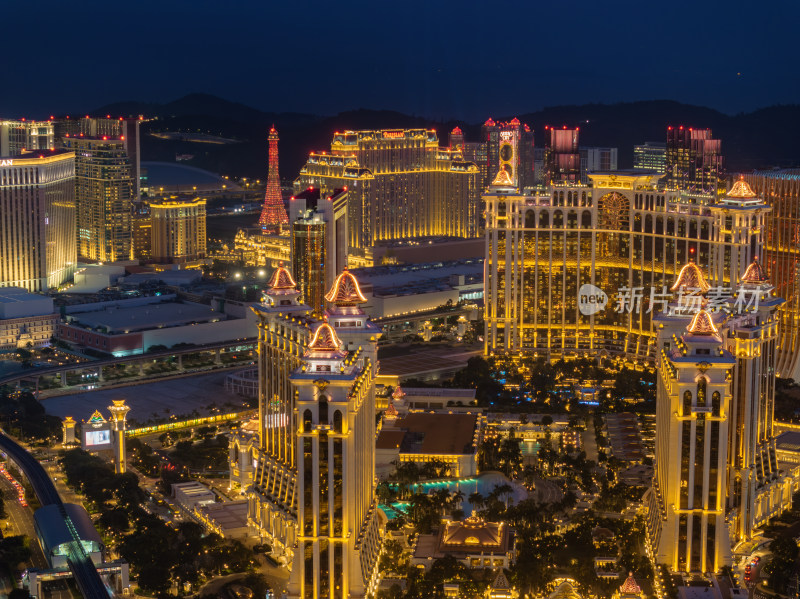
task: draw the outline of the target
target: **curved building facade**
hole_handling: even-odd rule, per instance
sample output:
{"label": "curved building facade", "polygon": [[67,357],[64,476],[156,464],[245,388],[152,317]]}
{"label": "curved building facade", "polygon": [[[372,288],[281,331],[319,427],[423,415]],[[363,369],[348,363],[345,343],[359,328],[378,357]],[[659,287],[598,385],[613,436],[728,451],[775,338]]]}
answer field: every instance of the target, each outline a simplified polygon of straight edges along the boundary
{"label": "curved building facade", "polygon": [[778,376],[800,380],[800,169],[786,169],[782,170],[762,171],[746,174],[744,178],[772,209],[767,221],[763,255],[763,261],[776,288],[776,294],[787,301],[779,310],[780,328],[778,357],[776,371]]}
{"label": "curved building facade", "polygon": [[502,170],[483,196],[486,206],[485,315],[487,328],[485,353],[522,353],[552,358],[564,355],[619,355],[628,359],[654,361],[656,345],[651,317],[665,308],[671,295],[668,288],[684,264],[692,258],[706,270],[715,292],[730,294],[740,275],[763,246],[765,221],[770,208],[750,190],[733,191],[718,201],[714,195],[664,190],[659,181],[663,174],[628,171],[589,174],[591,185],[554,185],[541,195],[523,196]]}

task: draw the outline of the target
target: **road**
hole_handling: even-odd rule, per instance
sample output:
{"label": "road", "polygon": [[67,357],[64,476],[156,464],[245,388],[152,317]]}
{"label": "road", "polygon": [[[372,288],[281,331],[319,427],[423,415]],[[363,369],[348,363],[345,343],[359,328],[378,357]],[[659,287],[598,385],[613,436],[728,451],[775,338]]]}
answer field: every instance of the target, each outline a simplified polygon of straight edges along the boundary
{"label": "road", "polygon": [[12,483],[4,477],[0,477],[0,484],[3,494],[5,508],[12,531],[2,531],[5,536],[10,534],[25,535],[29,538],[32,555],[31,564],[37,568],[47,568],[47,563],[41,548],[38,542],[34,527],[33,512],[30,507],[22,507],[17,498],[18,494]]}
{"label": "road", "polygon": [[583,448],[586,454],[587,460],[591,460],[597,463],[598,459],[598,450],[596,440],[596,434],[593,417],[592,419],[590,416],[588,425],[582,434]]}
{"label": "road", "polygon": [[25,449],[4,433],[0,433],[0,449],[11,458],[26,476],[42,506],[53,505],[58,507],[63,517],[63,523],[73,540],[67,544],[67,561],[80,591],[84,599],[109,599],[109,591],[96,569],[95,565],[85,551],[73,523],[64,509],[61,498],[50,477],[41,464]]}

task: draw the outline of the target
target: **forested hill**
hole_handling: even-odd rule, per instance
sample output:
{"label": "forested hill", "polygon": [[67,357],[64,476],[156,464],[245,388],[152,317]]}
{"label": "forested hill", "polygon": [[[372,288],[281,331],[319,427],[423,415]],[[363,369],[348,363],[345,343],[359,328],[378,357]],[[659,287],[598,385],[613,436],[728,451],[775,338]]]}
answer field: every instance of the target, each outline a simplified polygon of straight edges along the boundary
{"label": "forested hill", "polygon": [[[143,126],[142,159],[173,161],[176,154],[191,154],[196,157],[189,164],[224,174],[263,178],[266,174],[267,150],[266,138],[269,127],[274,123],[280,134],[281,175],[285,179],[293,179],[311,150],[329,150],[332,135],[336,130],[423,127],[432,127],[438,131],[443,145],[447,144],[447,133],[458,124],[463,129],[468,140],[478,140],[481,123],[466,123],[458,121],[439,122],[397,112],[360,109],[329,116],[295,113],[273,113],[205,94],[192,94],[165,104],[121,102],[99,108],[91,114],[122,116],[141,114],[152,119]],[[506,120],[516,116],[533,128],[537,145],[542,145],[545,126],[580,126],[580,145],[617,147],[619,151],[619,168],[629,168],[632,164],[632,145],[646,141],[664,141],[668,124],[712,129],[714,137],[721,139],[728,170],[736,171],[775,166],[800,166],[800,105],[773,106],[750,113],[731,116],[708,108],[660,100],[605,105],[597,104],[551,107],[520,115],[486,114],[497,120]],[[216,144],[156,138],[150,132],[204,133],[229,139],[236,143]]]}

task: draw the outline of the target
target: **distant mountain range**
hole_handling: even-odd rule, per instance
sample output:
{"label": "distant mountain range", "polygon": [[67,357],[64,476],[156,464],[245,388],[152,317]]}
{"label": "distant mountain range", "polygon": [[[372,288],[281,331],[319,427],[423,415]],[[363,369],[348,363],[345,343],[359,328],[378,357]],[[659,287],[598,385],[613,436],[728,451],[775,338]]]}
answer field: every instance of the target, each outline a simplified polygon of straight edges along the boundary
{"label": "distant mountain range", "polygon": [[[173,161],[176,154],[194,154],[190,164],[222,174],[262,178],[267,174],[267,130],[274,123],[280,134],[280,173],[285,180],[295,177],[311,150],[329,150],[332,136],[336,130],[429,127],[438,130],[442,145],[446,145],[449,131],[457,125],[463,129],[468,140],[478,140],[481,123],[454,121],[441,122],[396,112],[361,109],[328,116],[297,113],[270,113],[208,94],[192,94],[165,104],[122,102],[105,106],[91,112],[97,116],[109,114],[116,116],[141,115],[153,119],[144,125],[141,145],[143,160]],[[733,116],[708,108],[661,100],[606,105],[600,104],[549,107],[538,111],[519,115],[491,115],[495,120],[508,120],[515,116],[535,130],[535,144],[542,144],[545,126],[580,126],[580,145],[618,147],[620,168],[631,168],[633,159],[633,145],[647,141],[664,141],[668,124],[712,129],[714,137],[721,139],[728,171],[745,171],[759,168],[800,166],[800,105],[779,105]],[[147,133],[176,131],[202,133],[238,140],[234,144],[220,145],[154,137]]]}

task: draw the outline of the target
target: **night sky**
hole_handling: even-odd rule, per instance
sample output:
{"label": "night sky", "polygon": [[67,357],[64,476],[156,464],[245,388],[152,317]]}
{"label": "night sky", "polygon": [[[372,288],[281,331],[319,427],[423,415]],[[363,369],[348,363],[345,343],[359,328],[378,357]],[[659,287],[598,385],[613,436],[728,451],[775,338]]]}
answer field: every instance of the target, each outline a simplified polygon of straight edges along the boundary
{"label": "night sky", "polygon": [[391,109],[433,118],[449,117],[478,121],[492,115],[523,113],[552,105],[666,99],[707,106],[733,114],[775,104],[800,102],[800,51],[795,33],[800,11],[796,0],[756,2],[706,0],[625,2],[544,0],[472,2],[357,0],[322,1],[225,0],[51,1],[8,0],[3,7],[3,59],[0,118],[85,112],[112,102],[128,100],[166,102],[192,92],[207,92],[264,110],[330,114],[357,108]]}

